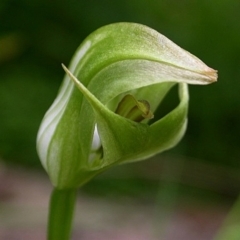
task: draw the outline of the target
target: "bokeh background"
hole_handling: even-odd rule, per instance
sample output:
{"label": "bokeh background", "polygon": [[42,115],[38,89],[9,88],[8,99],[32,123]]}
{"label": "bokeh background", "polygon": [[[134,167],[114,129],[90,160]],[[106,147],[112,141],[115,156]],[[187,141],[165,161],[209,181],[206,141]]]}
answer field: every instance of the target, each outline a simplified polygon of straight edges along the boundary
{"label": "bokeh background", "polygon": [[[42,0],[1,0],[0,5],[0,164],[4,169],[20,168],[30,173],[35,172],[42,174],[44,180],[47,179],[37,156],[35,148],[35,141],[38,128],[44,114],[54,99],[56,95],[64,74],[60,63],[68,64],[75,50],[87,35],[98,28],[109,23],[124,21],[141,23],[150,26],[163,34],[185,49],[202,59],[207,65],[218,70],[219,76],[218,82],[208,86],[190,86],[190,98],[189,123],[187,133],[179,145],[175,148],[148,161],[119,167],[112,170],[88,184],[82,191],[86,194],[96,197],[96,195],[107,196],[128,197],[156,203],[171,203],[184,196],[184,199],[194,198],[215,205],[223,202],[231,204],[236,198],[240,189],[240,149],[239,145],[240,125],[240,43],[240,0],[220,0],[216,1],[206,0],[148,0],[101,0],[70,0],[66,1]],[[170,96],[168,101],[173,101]]]}

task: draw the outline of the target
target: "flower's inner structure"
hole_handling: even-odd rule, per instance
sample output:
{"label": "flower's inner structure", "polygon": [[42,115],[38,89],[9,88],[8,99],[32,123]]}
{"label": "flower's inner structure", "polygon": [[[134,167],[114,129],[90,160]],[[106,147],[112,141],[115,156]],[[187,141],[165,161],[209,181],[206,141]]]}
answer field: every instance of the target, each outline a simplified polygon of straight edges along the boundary
{"label": "flower's inner structure", "polygon": [[119,103],[115,112],[117,114],[124,117],[136,122],[140,122],[144,120],[145,119],[152,119],[154,116],[150,109],[150,105],[148,101],[144,100],[138,100],[132,95],[128,94],[123,97],[123,98]]}

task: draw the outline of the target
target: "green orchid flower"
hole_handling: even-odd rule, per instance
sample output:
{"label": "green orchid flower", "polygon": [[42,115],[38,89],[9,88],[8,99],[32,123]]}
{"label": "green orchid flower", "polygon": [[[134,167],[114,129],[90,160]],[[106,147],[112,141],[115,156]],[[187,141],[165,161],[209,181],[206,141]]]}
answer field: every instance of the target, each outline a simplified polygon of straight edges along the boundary
{"label": "green orchid flower", "polygon": [[[164,36],[149,27],[133,23],[117,23],[102,27],[87,37],[77,50],[70,65],[69,70],[63,65],[66,75],[57,97],[52,105],[45,115],[40,127],[37,139],[37,148],[40,159],[54,186],[59,189],[77,188],[85,183],[98,174],[114,165],[142,160],[173,147],[180,141],[186,130],[188,105],[188,84],[208,84],[216,81],[217,77],[216,71],[208,67],[200,60],[188,52],[179,47]],[[168,92],[176,84],[178,84],[179,94],[179,105],[161,119],[154,119],[154,113]]]}

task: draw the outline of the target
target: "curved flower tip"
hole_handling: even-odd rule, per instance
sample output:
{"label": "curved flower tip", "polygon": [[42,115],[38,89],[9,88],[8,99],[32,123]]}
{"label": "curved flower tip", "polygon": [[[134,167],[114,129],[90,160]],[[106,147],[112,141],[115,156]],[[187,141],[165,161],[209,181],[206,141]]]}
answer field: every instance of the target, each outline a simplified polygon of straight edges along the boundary
{"label": "curved flower tip", "polygon": [[[162,35],[149,27],[133,23],[117,23],[100,28],[87,37],[75,54],[69,68],[63,67],[67,74],[56,99],[44,117],[40,127],[37,139],[37,148],[40,159],[52,182],[57,188],[72,188],[82,185],[96,175],[115,164],[124,163],[141,160],[175,146],[183,136],[187,126],[188,96],[188,89],[187,84],[208,84],[217,80],[217,72],[206,65],[196,57],[184,50]],[[170,89],[177,83],[179,88],[179,105],[161,119],[152,119],[157,108]]]}
{"label": "curved flower tip", "polygon": [[210,82],[216,82],[218,77],[218,75],[217,70],[215,70],[211,68],[209,68],[208,71],[207,71],[202,74],[204,74],[209,77]]}

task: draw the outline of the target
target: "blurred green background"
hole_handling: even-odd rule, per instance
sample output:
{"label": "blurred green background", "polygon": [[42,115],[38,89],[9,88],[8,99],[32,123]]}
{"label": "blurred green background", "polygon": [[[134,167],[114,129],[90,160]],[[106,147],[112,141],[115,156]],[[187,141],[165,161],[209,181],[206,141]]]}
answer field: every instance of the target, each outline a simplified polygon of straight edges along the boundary
{"label": "blurred green background", "polygon": [[[181,143],[175,148],[159,156],[155,164],[159,162],[159,168],[163,172],[161,164],[165,162],[176,168],[184,160],[183,170],[193,174],[197,172],[200,176],[196,182],[203,180],[208,186],[209,176],[216,175],[223,191],[227,191],[228,187],[234,183],[240,183],[240,149],[239,145],[240,125],[240,101],[239,97],[240,81],[240,0],[220,0],[216,1],[204,0],[179,1],[175,0],[90,0],[86,1],[76,0],[61,1],[47,0],[1,0],[0,5],[0,159],[6,163],[35,167],[41,167],[35,149],[35,140],[38,128],[44,114],[54,99],[56,95],[64,74],[60,63],[68,64],[76,49],[86,36],[99,27],[110,23],[122,21],[138,22],[149,26],[160,32],[185,49],[202,59],[205,63],[219,72],[219,79],[217,83],[207,86],[190,86],[190,97],[189,124],[187,132]],[[140,172],[139,168],[147,169],[148,162],[121,168],[125,171]],[[229,194],[236,194],[240,189],[238,184]],[[186,174],[191,182],[191,175]],[[151,170],[147,170],[151,176]]]}

